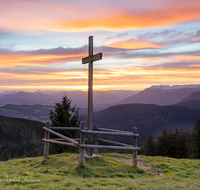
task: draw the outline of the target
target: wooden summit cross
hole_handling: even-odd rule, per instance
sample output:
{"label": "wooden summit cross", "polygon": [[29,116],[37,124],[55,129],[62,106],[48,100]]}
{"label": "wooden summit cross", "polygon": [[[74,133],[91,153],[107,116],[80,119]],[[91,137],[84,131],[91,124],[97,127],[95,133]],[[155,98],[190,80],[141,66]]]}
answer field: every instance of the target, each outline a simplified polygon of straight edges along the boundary
{"label": "wooden summit cross", "polygon": [[[89,56],[82,59],[82,64],[84,64],[89,63],[88,74],[89,75],[88,78],[88,130],[92,130],[93,126],[93,62],[96,61],[101,60],[102,58],[102,53],[98,53],[94,55],[93,54],[93,36],[89,36]],[[89,151],[87,153],[88,156],[92,156],[92,149],[89,149]],[[88,143],[91,144],[91,135],[88,135]]]}

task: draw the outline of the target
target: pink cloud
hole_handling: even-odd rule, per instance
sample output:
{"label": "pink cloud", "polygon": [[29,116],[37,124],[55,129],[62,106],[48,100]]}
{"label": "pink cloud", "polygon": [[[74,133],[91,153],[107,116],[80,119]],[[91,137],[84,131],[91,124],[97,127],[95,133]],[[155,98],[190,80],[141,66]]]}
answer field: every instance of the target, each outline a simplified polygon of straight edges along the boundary
{"label": "pink cloud", "polygon": [[124,1],[108,1],[104,0],[100,1],[92,1],[88,0],[82,1],[77,0],[73,1],[59,1],[51,0],[35,1],[31,0],[27,1],[22,0],[14,1],[8,0],[6,1],[1,1],[0,12],[0,27],[4,29],[14,29],[18,30],[25,29],[50,30],[66,31],[73,30],[107,29],[120,30],[136,28],[145,28],[171,25],[179,23],[193,21],[200,18],[200,1],[195,0],[181,1],[165,1],[149,0],[148,3],[139,3],[135,0],[127,0],[125,4]]}

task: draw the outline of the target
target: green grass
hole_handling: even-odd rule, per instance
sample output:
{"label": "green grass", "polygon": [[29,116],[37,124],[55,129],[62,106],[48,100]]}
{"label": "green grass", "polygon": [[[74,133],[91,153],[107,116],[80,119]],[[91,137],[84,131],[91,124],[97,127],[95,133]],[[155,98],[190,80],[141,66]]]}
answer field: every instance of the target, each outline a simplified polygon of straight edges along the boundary
{"label": "green grass", "polygon": [[132,158],[132,154],[101,154],[99,158],[97,157],[89,159],[86,159],[86,163],[85,167],[79,167],[78,162],[78,154],[63,153],[65,154],[51,155],[45,161],[42,157],[32,158],[15,159],[5,162],[0,162],[0,189],[42,189],[50,189],[54,190],[59,189],[96,189],[125,189],[129,190],[136,189],[192,189],[190,190],[200,189],[200,160],[176,159],[165,157],[156,157],[138,156],[138,160],[143,160],[145,163],[157,168],[164,175],[160,176],[153,176],[153,174],[147,172],[141,168],[134,168],[130,165],[115,159],[112,157],[125,158]]}

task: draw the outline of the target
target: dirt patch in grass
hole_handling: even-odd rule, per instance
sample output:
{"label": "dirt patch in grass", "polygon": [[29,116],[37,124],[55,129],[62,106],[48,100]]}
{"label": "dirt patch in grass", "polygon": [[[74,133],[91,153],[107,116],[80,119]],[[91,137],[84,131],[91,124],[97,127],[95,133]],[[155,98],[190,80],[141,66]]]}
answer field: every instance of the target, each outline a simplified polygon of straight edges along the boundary
{"label": "dirt patch in grass", "polygon": [[[144,163],[144,161],[142,160],[138,160],[138,167],[144,168],[143,169],[147,172],[145,173],[150,173],[154,175],[152,176],[162,176],[164,174],[160,168],[153,167],[148,163]],[[133,165],[133,159],[118,158],[114,157],[113,157],[114,159],[124,162],[128,164]]]}

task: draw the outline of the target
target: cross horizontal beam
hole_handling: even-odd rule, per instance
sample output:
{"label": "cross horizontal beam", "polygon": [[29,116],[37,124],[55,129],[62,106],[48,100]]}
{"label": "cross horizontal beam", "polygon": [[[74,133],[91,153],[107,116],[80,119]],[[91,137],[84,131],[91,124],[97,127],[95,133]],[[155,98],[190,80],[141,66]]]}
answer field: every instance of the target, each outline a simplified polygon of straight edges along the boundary
{"label": "cross horizontal beam", "polygon": [[[102,58],[102,53],[98,53],[96,54],[91,56],[92,60],[91,58],[92,63],[94,61],[101,60]],[[88,57],[82,58],[82,64],[90,63],[89,62],[89,55]]]}

